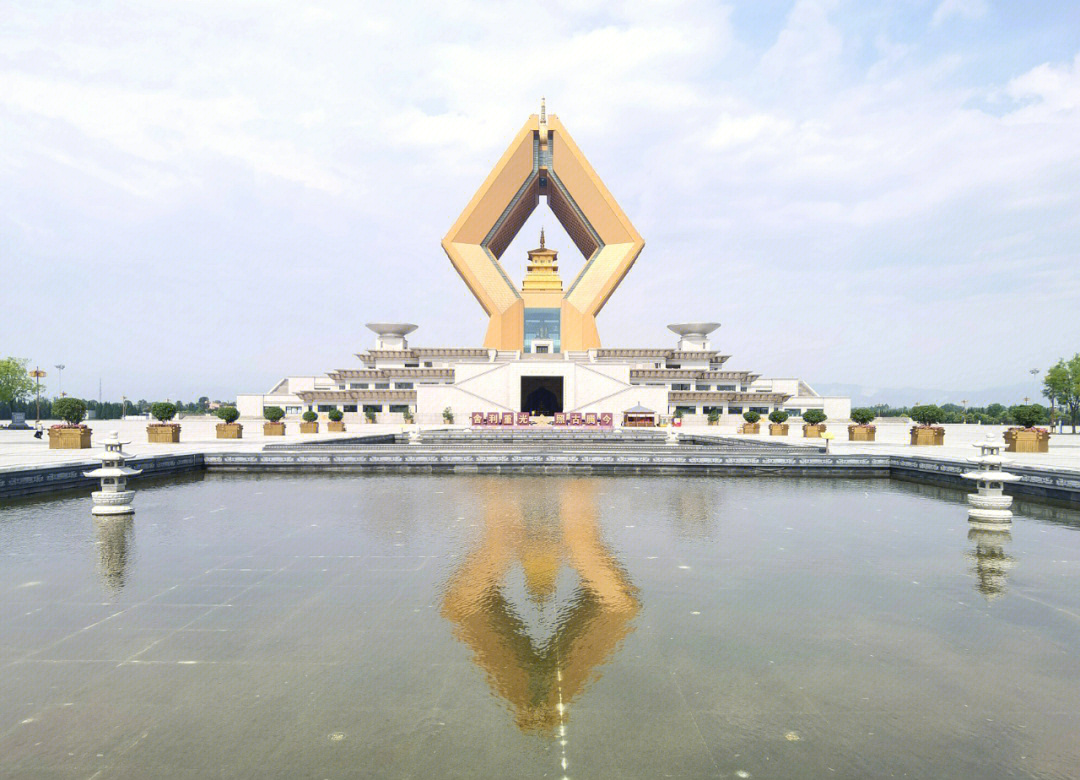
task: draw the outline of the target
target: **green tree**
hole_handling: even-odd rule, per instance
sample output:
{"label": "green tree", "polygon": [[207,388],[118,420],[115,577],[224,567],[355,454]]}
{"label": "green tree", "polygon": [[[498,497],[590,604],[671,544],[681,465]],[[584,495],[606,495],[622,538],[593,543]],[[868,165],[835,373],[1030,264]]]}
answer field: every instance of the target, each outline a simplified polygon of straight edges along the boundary
{"label": "green tree", "polygon": [[34,393],[35,387],[34,380],[29,376],[26,366],[27,360],[12,357],[0,360],[0,401],[9,404],[25,401]]}
{"label": "green tree", "polygon": [[910,411],[911,418],[923,426],[934,426],[943,422],[945,418],[945,413],[939,406],[932,404],[914,406]]}
{"label": "green tree", "polygon": [[1044,377],[1043,395],[1067,411],[1074,435],[1080,416],[1080,352],[1068,361],[1062,359],[1047,371]]}
{"label": "green tree", "polygon": [[856,424],[863,425],[869,425],[876,417],[874,410],[869,408],[855,408],[851,410],[850,417]]}
{"label": "green tree", "polygon": [[86,403],[81,399],[70,397],[64,397],[54,401],[52,405],[52,409],[59,418],[63,420],[70,426],[78,425],[86,418],[87,407]]}

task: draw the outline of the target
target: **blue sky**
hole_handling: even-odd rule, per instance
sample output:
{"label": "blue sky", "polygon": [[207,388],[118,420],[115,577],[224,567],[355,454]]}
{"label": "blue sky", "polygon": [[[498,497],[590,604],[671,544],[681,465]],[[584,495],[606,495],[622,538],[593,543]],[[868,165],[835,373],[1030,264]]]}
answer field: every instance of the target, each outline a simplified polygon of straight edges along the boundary
{"label": "blue sky", "polygon": [[[49,366],[65,362],[64,390],[78,394],[135,397],[222,396],[267,389],[281,376],[351,366],[372,341],[364,322],[389,319],[417,322],[416,345],[473,345],[481,342],[487,320],[441,253],[439,241],[526,118],[545,96],[648,243],[638,262],[597,320],[607,345],[668,345],[668,322],[707,319],[723,322],[715,340],[735,367],[822,383],[973,389],[1013,384],[1080,346],[1080,3],[918,2],[590,3],[280,3],[264,2],[6,3],[0,28],[0,304],[0,350]],[[569,279],[583,262],[543,205],[502,259],[516,280],[542,223]]]}

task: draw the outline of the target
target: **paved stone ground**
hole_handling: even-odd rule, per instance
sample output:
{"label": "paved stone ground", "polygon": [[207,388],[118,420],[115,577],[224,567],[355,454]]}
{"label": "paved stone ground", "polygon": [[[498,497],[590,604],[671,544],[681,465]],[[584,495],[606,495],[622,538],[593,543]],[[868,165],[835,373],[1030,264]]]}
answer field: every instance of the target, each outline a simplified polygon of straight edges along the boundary
{"label": "paved stone ground", "polygon": [[[100,455],[104,438],[112,430],[119,430],[121,437],[132,442],[124,448],[134,455],[260,451],[265,444],[274,443],[329,441],[349,436],[397,433],[403,429],[398,425],[370,425],[348,426],[346,434],[326,433],[299,435],[294,423],[289,424],[285,437],[263,437],[261,420],[244,421],[244,440],[217,440],[215,434],[216,417],[182,421],[181,444],[149,444],[146,440],[145,421],[89,421],[94,433],[94,446],[87,450],[49,450],[47,439],[35,440],[31,431],[12,431],[0,429],[0,470],[96,460]],[[940,447],[912,447],[908,442],[909,426],[899,423],[881,423],[877,425],[877,442],[847,442],[846,423],[830,423],[831,429],[838,437],[830,443],[831,451],[840,454],[900,454],[950,460],[971,458],[976,452],[971,445],[989,435],[1000,442],[1006,426],[946,425],[945,445]],[[1080,471],[1080,434],[1054,434],[1050,441],[1050,452],[1043,454],[1009,453],[1016,464]],[[787,438],[769,436],[766,425],[761,425],[765,433],[744,437],[749,440],[782,441],[787,444],[820,446],[821,441],[803,439],[801,426],[792,425]],[[735,426],[686,426],[682,432],[712,435],[736,436]]]}

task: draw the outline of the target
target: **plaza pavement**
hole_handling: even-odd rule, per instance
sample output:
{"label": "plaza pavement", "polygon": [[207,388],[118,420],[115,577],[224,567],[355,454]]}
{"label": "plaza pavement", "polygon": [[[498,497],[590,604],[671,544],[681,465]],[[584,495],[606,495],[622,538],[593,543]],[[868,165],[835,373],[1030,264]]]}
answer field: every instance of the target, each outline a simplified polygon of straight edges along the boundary
{"label": "plaza pavement", "polygon": [[[86,450],[49,450],[47,438],[36,440],[32,431],[15,431],[0,429],[0,471],[76,462],[94,462],[100,457],[105,437],[113,430],[118,430],[121,438],[131,441],[124,450],[136,456],[191,453],[260,451],[264,445],[300,442],[330,441],[348,436],[399,433],[404,427],[396,424],[347,425],[346,433],[299,434],[295,422],[288,424],[286,437],[263,437],[261,420],[244,420],[244,438],[240,440],[218,440],[215,432],[216,418],[199,417],[182,420],[181,444],[151,444],[146,441],[146,420],[105,420],[87,422],[94,431],[93,446]],[[847,423],[827,423],[827,427],[838,437],[830,442],[830,451],[839,454],[899,454],[950,460],[968,460],[977,453],[972,444],[989,436],[1000,443],[1006,426],[946,425],[945,445],[938,447],[913,447],[908,443],[910,423],[879,421],[877,421],[877,442],[847,442]],[[1080,434],[1065,433],[1051,436],[1049,453],[1010,453],[1006,456],[1018,464],[1080,472]],[[685,426],[680,431],[689,434],[736,436],[741,439],[782,442],[794,445],[820,447],[821,439],[803,439],[801,425],[791,425],[788,437],[770,437],[767,423],[762,423],[762,434],[746,436],[737,433],[735,425]]]}

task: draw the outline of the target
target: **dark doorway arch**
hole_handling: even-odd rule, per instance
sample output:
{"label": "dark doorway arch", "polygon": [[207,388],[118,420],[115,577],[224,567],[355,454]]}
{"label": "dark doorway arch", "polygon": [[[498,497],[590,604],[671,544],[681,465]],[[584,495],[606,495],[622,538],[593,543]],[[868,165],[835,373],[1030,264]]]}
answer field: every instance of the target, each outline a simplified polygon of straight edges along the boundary
{"label": "dark doorway arch", "polygon": [[563,411],[563,378],[559,376],[526,376],[521,378],[521,411],[533,414],[549,416]]}

